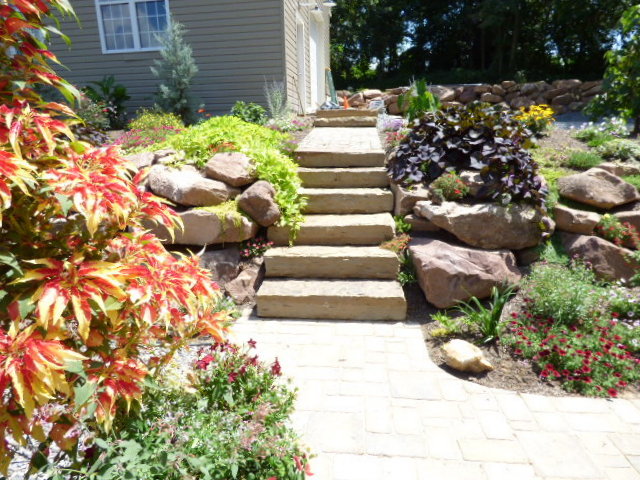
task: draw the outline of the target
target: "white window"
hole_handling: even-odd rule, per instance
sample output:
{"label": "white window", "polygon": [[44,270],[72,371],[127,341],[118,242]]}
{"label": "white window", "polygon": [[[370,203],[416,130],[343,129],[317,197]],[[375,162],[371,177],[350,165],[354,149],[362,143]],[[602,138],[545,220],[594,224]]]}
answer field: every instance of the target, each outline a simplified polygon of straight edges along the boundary
{"label": "white window", "polygon": [[168,0],[96,0],[97,15],[103,53],[111,53],[133,51],[157,50],[161,47],[157,35],[167,31],[169,20]]}

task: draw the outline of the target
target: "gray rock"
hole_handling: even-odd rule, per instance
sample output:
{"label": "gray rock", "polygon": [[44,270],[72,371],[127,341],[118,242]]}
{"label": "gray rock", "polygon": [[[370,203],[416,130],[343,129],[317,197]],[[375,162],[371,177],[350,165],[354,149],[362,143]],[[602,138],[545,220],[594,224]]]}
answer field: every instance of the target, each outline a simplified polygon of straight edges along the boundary
{"label": "gray rock", "polygon": [[406,215],[412,212],[415,204],[419,201],[427,200],[431,198],[431,194],[429,189],[421,184],[406,188],[392,182],[391,185],[391,189],[394,195],[394,216]]}
{"label": "gray rock", "polygon": [[199,262],[201,267],[210,270],[212,279],[223,286],[237,277],[240,271],[240,265],[241,261],[239,249],[235,246],[220,250],[208,250],[199,255]]}
{"label": "gray rock", "polygon": [[[428,219],[434,224],[456,236],[460,240],[472,246],[490,249],[506,248],[511,249],[521,249],[539,244],[541,240],[540,224],[543,219],[540,213],[531,206],[513,204],[506,207],[491,203],[482,203],[471,205],[465,205],[454,202],[443,202],[440,206],[428,201],[417,202],[413,213]],[[551,233],[554,226],[551,221]]]}
{"label": "gray rock", "polygon": [[217,205],[237,196],[241,192],[221,182],[205,178],[193,167],[185,166],[178,170],[162,165],[154,165],[149,172],[149,186],[156,195],[166,198],[177,204],[185,206],[210,206]]}
{"label": "gray rock", "polygon": [[634,276],[640,267],[640,264],[631,260],[629,257],[632,251],[614,244],[606,240],[596,236],[588,236],[573,234],[563,233],[561,237],[564,248],[571,257],[576,256],[586,262],[590,263],[594,271],[598,277],[609,281],[624,280],[628,280]]}
{"label": "gray rock", "polygon": [[267,181],[258,181],[242,193],[238,199],[238,204],[241,209],[263,227],[267,227],[273,225],[280,219],[281,213],[275,199],[276,192],[273,186]]}
{"label": "gray rock", "polygon": [[192,209],[178,214],[184,225],[184,230],[175,230],[173,239],[164,226],[156,225],[146,225],[160,240],[167,244],[196,245],[202,246],[207,245],[241,242],[255,236],[258,230],[258,225],[243,215],[237,217],[230,213],[219,216],[217,213],[204,209]]}
{"label": "gray rock", "polygon": [[424,293],[427,300],[438,308],[448,308],[461,301],[467,300],[473,296],[484,299],[490,295],[492,287],[501,285],[505,283],[515,284],[520,281],[521,275],[516,265],[515,255],[507,250],[485,250],[451,245],[440,240],[426,239],[413,239],[409,248],[420,286]]}
{"label": "gray rock", "polygon": [[481,177],[480,172],[476,171],[464,170],[460,172],[460,177],[464,184],[469,188],[469,192],[471,196],[476,196],[481,188],[485,185],[484,181]]}
{"label": "gray rock", "polygon": [[205,167],[205,174],[209,178],[223,182],[233,187],[241,187],[247,185],[256,181],[256,177],[251,159],[243,153],[237,152],[216,153],[207,163]]}
{"label": "gray rock", "polygon": [[556,222],[556,229],[562,231],[587,235],[592,234],[597,224],[602,216],[594,212],[572,209],[562,205],[557,205],[554,210],[554,218]]}
{"label": "gray rock", "polygon": [[602,169],[594,168],[582,173],[572,175],[558,179],[558,186],[560,195],[578,202],[604,209],[610,209],[614,207],[626,204],[640,199],[640,194],[634,186],[624,181],[618,177]]}

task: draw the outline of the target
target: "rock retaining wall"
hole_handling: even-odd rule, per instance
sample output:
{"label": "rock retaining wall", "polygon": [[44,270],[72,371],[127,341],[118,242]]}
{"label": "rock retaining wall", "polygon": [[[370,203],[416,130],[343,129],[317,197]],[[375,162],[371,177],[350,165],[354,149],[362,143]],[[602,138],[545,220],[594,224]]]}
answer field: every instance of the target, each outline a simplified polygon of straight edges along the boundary
{"label": "rock retaining wall", "polygon": [[[516,109],[521,107],[542,104],[549,104],[557,114],[582,110],[586,104],[602,91],[602,81],[583,81],[576,79],[557,80],[550,83],[544,81],[524,83],[517,83],[513,81],[505,81],[495,84],[457,85],[433,85],[429,87],[432,92],[437,95],[443,104],[465,104],[478,100],[494,104],[499,104]],[[389,114],[400,114],[402,111],[398,102],[400,96],[408,91],[409,87],[399,87],[386,90],[369,89],[354,93],[344,90],[337,92],[339,100],[342,106],[346,97],[350,107],[365,109],[369,108],[373,100],[383,100]]]}

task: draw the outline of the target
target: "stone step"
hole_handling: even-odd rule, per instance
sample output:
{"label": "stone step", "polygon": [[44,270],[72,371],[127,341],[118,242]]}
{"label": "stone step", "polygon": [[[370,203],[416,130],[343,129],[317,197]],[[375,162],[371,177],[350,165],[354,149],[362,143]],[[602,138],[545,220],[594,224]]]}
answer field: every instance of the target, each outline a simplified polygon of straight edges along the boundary
{"label": "stone step", "polygon": [[[378,213],[376,214],[329,215],[307,215],[298,233],[294,243],[298,245],[377,245],[394,237],[395,225],[392,215],[388,213]],[[268,227],[268,239],[278,245],[289,245],[289,227]]]}
{"label": "stone step", "polygon": [[376,127],[377,123],[377,117],[349,116],[348,117],[330,118],[316,118],[314,122],[314,127],[334,127],[338,128],[353,127]]}
{"label": "stone step", "polygon": [[316,278],[348,278],[371,279],[396,279],[399,268],[399,261],[397,255],[393,252],[379,247],[359,246],[297,246],[293,247],[278,247],[268,250],[264,256],[267,277]]}
{"label": "stone step", "polygon": [[313,168],[334,167],[339,168],[362,167],[384,167],[385,161],[385,155],[383,151],[372,150],[374,151],[357,152],[325,151],[297,151],[297,162],[300,167]]}
{"label": "stone step", "polygon": [[309,200],[305,209],[305,214],[359,214],[389,212],[393,210],[394,197],[391,191],[387,189],[377,188],[304,188],[299,191]]}
{"label": "stone step", "polygon": [[314,188],[361,188],[386,187],[390,184],[386,169],[382,167],[356,168],[305,168],[303,167],[298,169],[298,173],[302,181],[303,187]]}
{"label": "stone step", "polygon": [[276,318],[302,318],[325,319],[401,321],[406,318],[406,302],[402,288],[396,280],[346,280],[324,279],[270,279],[264,281],[257,294],[257,312],[259,317]]}

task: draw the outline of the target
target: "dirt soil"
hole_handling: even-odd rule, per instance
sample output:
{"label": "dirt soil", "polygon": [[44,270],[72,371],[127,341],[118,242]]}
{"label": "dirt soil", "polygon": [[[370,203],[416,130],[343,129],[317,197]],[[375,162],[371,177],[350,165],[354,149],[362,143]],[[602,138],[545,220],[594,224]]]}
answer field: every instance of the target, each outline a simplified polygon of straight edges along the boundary
{"label": "dirt soil", "polygon": [[[438,310],[428,303],[418,285],[405,286],[405,294],[408,304],[408,321],[420,324],[430,357],[436,365],[451,375],[464,380],[488,387],[496,388],[525,393],[531,393],[549,396],[580,396],[577,394],[568,392],[562,389],[558,382],[541,379],[531,362],[512,355],[507,347],[495,343],[487,345],[478,345],[486,357],[496,369],[483,374],[472,374],[460,372],[450,368],[446,365],[440,347],[453,337],[432,337],[431,332],[441,326],[430,317]],[[640,398],[640,390],[629,388],[619,394],[621,398]],[[473,343],[475,339],[462,336],[455,337],[468,340]]]}
{"label": "dirt soil", "polygon": [[570,130],[554,128],[549,133],[549,134],[537,140],[538,145],[542,148],[559,151],[560,152],[580,150],[581,151],[586,151],[590,149],[585,143],[572,137],[574,131]]}

